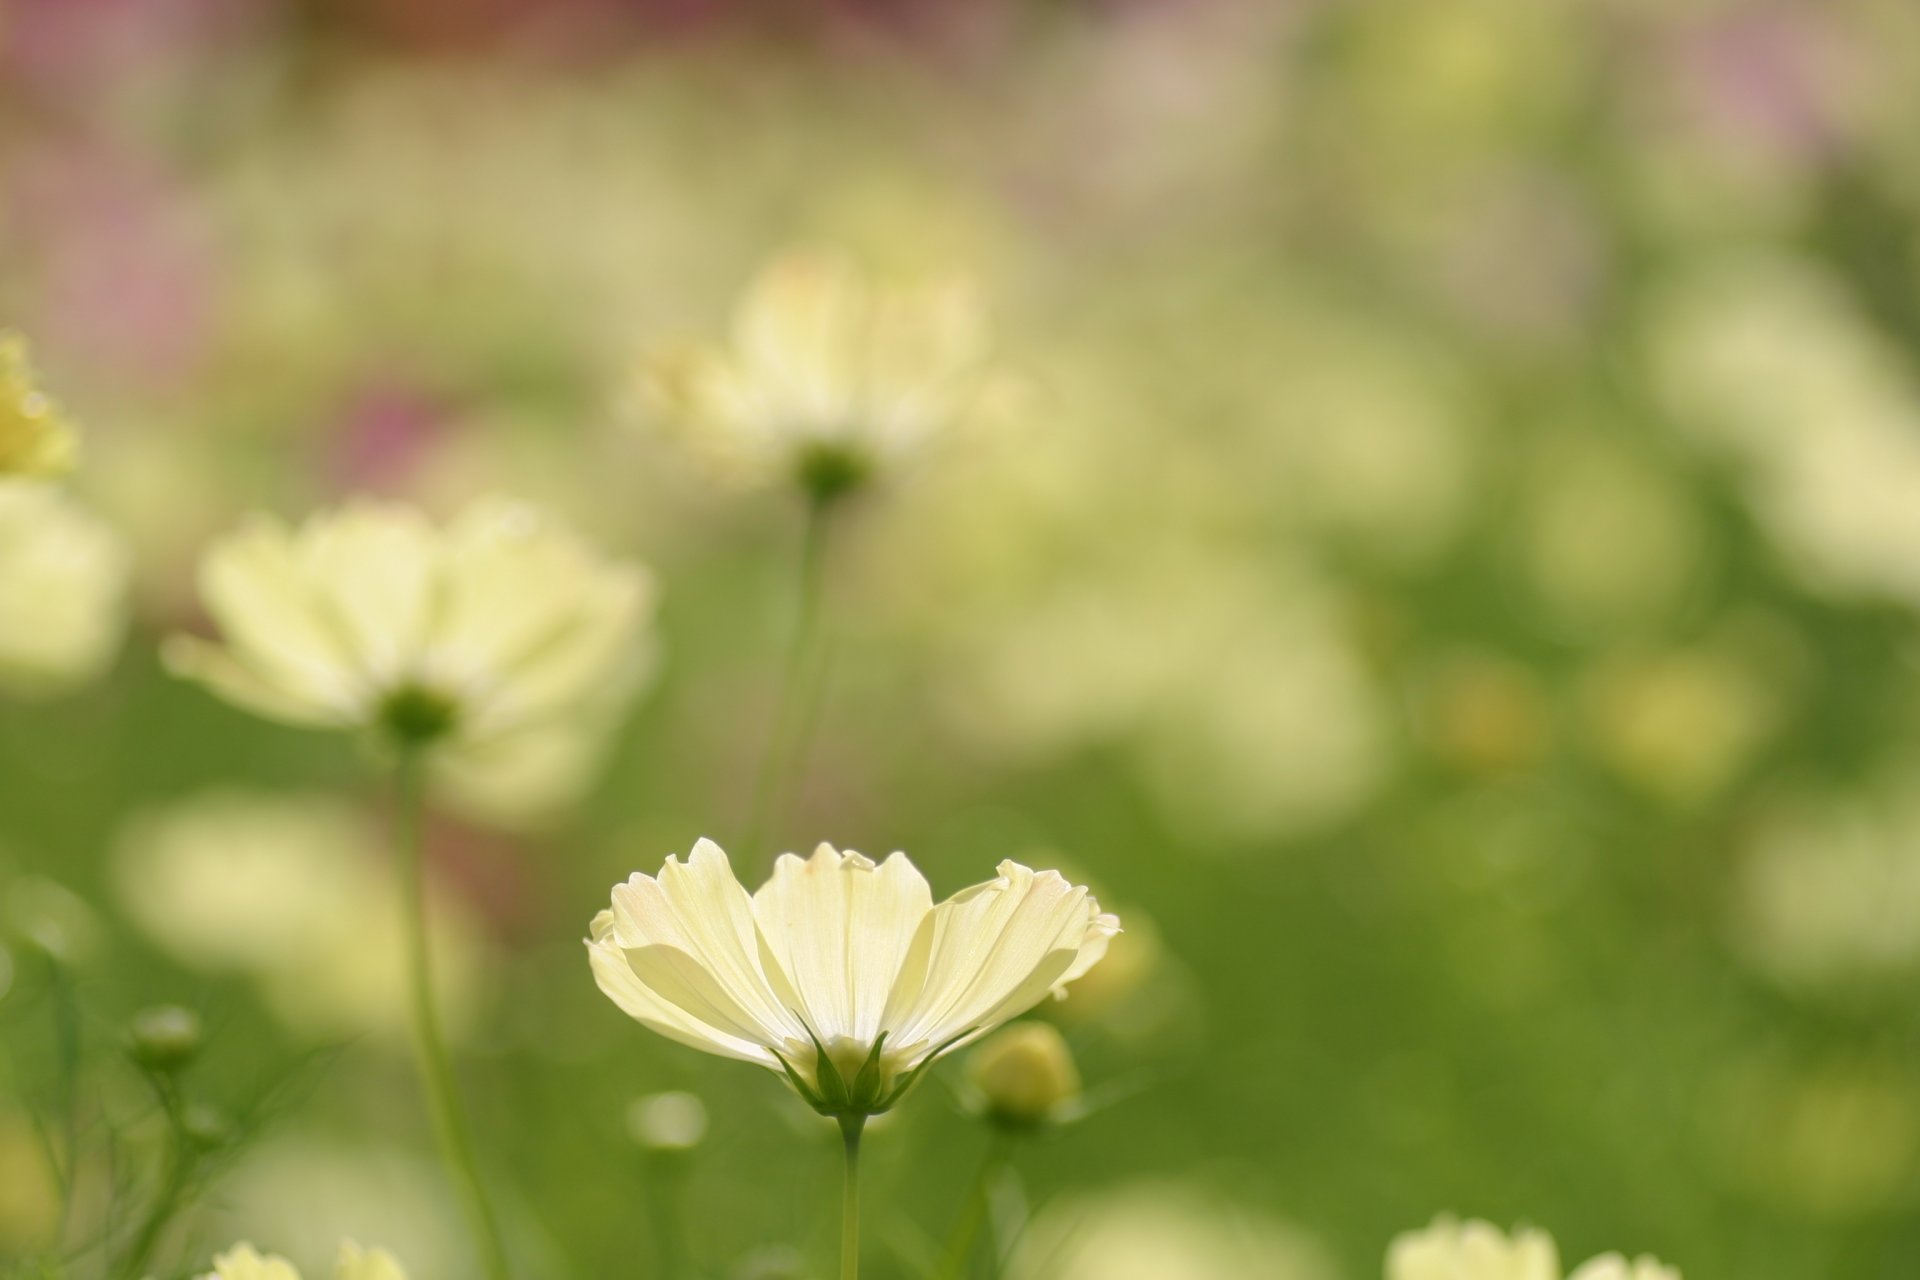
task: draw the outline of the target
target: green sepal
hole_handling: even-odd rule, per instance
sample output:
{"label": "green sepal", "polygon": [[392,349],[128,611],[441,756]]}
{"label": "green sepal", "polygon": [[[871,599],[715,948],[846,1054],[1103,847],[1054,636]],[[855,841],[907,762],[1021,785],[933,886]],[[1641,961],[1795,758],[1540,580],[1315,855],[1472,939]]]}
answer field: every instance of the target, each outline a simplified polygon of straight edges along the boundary
{"label": "green sepal", "polygon": [[844,1078],[811,1028],[803,1020],[802,1024],[816,1050],[816,1078],[819,1083],[819,1092],[827,1106],[822,1109],[824,1114],[844,1114],[854,1109]]}
{"label": "green sepal", "polygon": [[888,1033],[882,1032],[877,1039],[868,1057],[857,1075],[850,1092],[854,1105],[863,1112],[871,1112],[877,1107],[880,1094],[881,1056]]}
{"label": "green sepal", "polygon": [[770,1049],[780,1064],[790,1082],[808,1105],[821,1114],[828,1115],[832,1114],[825,1102],[815,1090],[808,1086],[779,1051]]}

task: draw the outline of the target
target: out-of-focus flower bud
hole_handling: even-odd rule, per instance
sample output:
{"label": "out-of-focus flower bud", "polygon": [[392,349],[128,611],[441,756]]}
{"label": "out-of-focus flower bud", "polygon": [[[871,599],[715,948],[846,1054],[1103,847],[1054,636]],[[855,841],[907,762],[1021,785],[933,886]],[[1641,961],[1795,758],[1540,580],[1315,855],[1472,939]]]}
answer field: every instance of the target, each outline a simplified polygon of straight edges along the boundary
{"label": "out-of-focus flower bud", "polygon": [[1034,1128],[1061,1120],[1080,1096],[1081,1079],[1064,1037],[1052,1024],[1030,1021],[1011,1025],[972,1053],[967,1067],[968,1080],[980,1096],[985,1115],[996,1123],[1016,1128]]}
{"label": "out-of-focus flower bud", "polygon": [[180,1070],[196,1056],[205,1040],[199,1014],[185,1008],[169,1005],[148,1008],[135,1015],[129,1027],[128,1042],[129,1054],[138,1065],[152,1071],[169,1074]]}

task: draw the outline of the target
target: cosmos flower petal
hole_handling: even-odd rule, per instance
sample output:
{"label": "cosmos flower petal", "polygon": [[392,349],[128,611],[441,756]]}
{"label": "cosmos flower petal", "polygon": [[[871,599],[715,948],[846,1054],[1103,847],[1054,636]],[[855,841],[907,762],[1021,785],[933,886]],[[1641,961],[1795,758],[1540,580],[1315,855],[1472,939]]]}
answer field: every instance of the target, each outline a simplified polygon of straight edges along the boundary
{"label": "cosmos flower petal", "polygon": [[391,1254],[381,1249],[365,1250],[350,1241],[342,1244],[336,1264],[335,1280],[408,1280],[405,1271]]}
{"label": "cosmos flower petal", "polygon": [[332,707],[313,695],[313,690],[289,688],[287,684],[262,675],[231,650],[193,636],[175,635],[164,640],[161,656],[167,669],[176,675],[198,681],[230,703],[270,719],[286,723],[318,727],[351,722],[354,711],[352,704],[343,699]]}
{"label": "cosmos flower petal", "polygon": [[1386,1280],[1559,1280],[1561,1273],[1556,1245],[1547,1233],[1534,1229],[1519,1230],[1511,1236],[1483,1220],[1460,1221],[1443,1215],[1426,1229],[1397,1237],[1390,1246],[1386,1266]]}
{"label": "cosmos flower petal", "polygon": [[344,631],[344,642],[373,681],[389,686],[409,679],[435,599],[436,537],[432,524],[420,513],[404,506],[361,501],[349,505],[330,519],[312,524],[298,547],[318,600],[316,611]]}
{"label": "cosmos flower petal", "polygon": [[1681,1280],[1680,1272],[1646,1255],[1630,1260],[1618,1253],[1610,1253],[1590,1260],[1578,1267],[1567,1280]]}
{"label": "cosmos flower petal", "polygon": [[752,897],[754,915],[774,957],[790,979],[811,1027],[823,1040],[848,1039],[870,1044],[880,1032],[883,1009],[920,926],[932,908],[931,892],[924,878],[903,855],[897,853],[879,865],[853,851],[842,853],[823,843],[808,860],[787,853],[776,861],[771,879]]}
{"label": "cosmos flower petal", "polygon": [[[978,1029],[992,1014],[1010,1018],[1041,998],[1071,970],[1081,946],[1102,933],[1092,928],[1098,908],[1085,889],[1071,885],[1056,872],[1037,873],[1015,862],[1001,862],[999,878],[965,891],[937,906],[925,980],[918,994],[897,990],[887,1016],[900,1044],[937,1043],[958,1033]],[[1038,972],[1047,977],[1027,1005],[1013,1007],[1013,998],[1024,998]]]}
{"label": "cosmos flower petal", "polygon": [[624,951],[611,937],[611,912],[602,912],[594,923],[593,936],[588,940],[589,958],[598,986],[623,1012],[655,1032],[684,1045],[710,1053],[772,1067],[777,1065],[772,1055],[755,1039],[741,1039],[702,1021],[649,987],[635,972]]}
{"label": "cosmos flower petal", "polygon": [[[630,952],[661,945],[685,954],[710,976],[731,1007],[761,1028],[768,1041],[783,1043],[806,1036],[795,1012],[799,1001],[786,973],[764,964],[764,952],[750,897],[734,877],[725,852],[709,839],[698,842],[685,863],[670,857],[657,878],[636,874],[612,894],[615,937]],[[655,963],[677,971],[677,962],[662,956]]]}
{"label": "cosmos flower petal", "polygon": [[771,401],[765,408],[817,423],[848,419],[867,300],[850,263],[842,255],[821,251],[796,251],[774,262],[756,278],[735,319],[736,345],[749,374]]}
{"label": "cosmos flower petal", "polygon": [[203,600],[226,640],[249,668],[276,684],[294,699],[329,706],[364,699],[367,682],[337,619],[327,619],[315,599],[306,570],[287,531],[276,521],[258,516],[213,546],[202,561],[199,576]]}
{"label": "cosmos flower petal", "polygon": [[213,1258],[213,1271],[201,1275],[197,1280],[300,1280],[299,1273],[288,1260],[274,1255],[262,1255],[250,1244],[240,1243]]}

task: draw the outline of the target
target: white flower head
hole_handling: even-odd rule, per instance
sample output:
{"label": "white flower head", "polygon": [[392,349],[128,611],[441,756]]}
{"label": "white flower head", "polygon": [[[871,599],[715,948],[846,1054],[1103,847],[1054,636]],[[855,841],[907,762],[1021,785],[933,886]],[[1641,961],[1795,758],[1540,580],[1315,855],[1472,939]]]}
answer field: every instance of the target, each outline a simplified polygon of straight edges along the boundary
{"label": "white flower head", "polygon": [[63,491],[42,481],[0,478],[0,685],[13,693],[34,696],[63,692],[99,674],[114,657],[123,628],[128,570],[126,549],[115,533]]}
{"label": "white flower head", "polygon": [[782,1071],[816,1111],[844,1118],[885,1112],[935,1058],[1028,1010],[1096,964],[1119,925],[1087,892],[1056,873],[1002,861],[996,877],[934,905],[926,879],[900,852],[881,863],[822,844],[809,859],[783,854],[767,884],[751,895],[738,883],[720,846],[702,839],[685,862],[670,857],[657,877],[637,873],[612,891],[612,907],[594,918],[588,946],[596,981],[623,1011],[651,1029],[688,1046]]}
{"label": "white flower head", "polygon": [[[197,1280],[301,1280],[299,1272],[287,1259],[274,1255],[262,1255],[251,1244],[241,1243],[214,1258],[212,1271],[202,1275]],[[352,1242],[343,1242],[334,1273],[334,1280],[407,1280],[406,1273],[392,1256],[384,1250],[364,1250]]]}
{"label": "white flower head", "polygon": [[526,733],[542,733],[597,713],[632,687],[652,595],[651,579],[639,566],[607,558],[574,533],[519,502],[488,498],[440,526],[409,507],[361,501],[312,517],[297,528],[260,516],[215,544],[201,562],[203,602],[222,632],[222,642],[175,636],[165,649],[168,665],[245,709],[296,725],[375,730],[399,745],[448,747],[483,753]]}
{"label": "white flower head", "polygon": [[1610,1253],[1590,1260],[1575,1270],[1568,1280],[1682,1280],[1679,1270],[1664,1264],[1649,1256],[1643,1255],[1630,1260],[1618,1253]]}
{"label": "white flower head", "polygon": [[643,361],[639,379],[644,400],[724,472],[753,479],[795,483],[819,501],[859,487],[980,408],[991,381],[987,375],[987,326],[977,291],[965,278],[944,278],[911,288],[877,282],[841,253],[793,250],[767,266],[750,287],[735,313],[731,344],[657,353]]}
{"label": "white flower head", "polygon": [[1554,1241],[1546,1232],[1531,1228],[1517,1229],[1511,1236],[1490,1224],[1479,1220],[1460,1221],[1443,1215],[1426,1229],[1401,1235],[1390,1245],[1386,1269],[1387,1280],[1560,1280],[1559,1257]]}
{"label": "white flower head", "polygon": [[0,330],[0,476],[56,476],[71,470],[78,452],[77,435],[62,413],[37,385],[29,359],[26,340],[16,332]]}

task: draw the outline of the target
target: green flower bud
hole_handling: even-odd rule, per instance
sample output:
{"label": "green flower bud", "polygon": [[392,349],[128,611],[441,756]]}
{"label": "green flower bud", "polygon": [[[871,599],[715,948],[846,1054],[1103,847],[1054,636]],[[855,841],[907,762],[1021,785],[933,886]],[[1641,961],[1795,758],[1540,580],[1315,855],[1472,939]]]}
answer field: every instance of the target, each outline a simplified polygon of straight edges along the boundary
{"label": "green flower bud", "polygon": [[1030,1021],[1012,1024],[977,1049],[969,1058],[967,1071],[969,1082],[980,1098],[986,1116],[997,1123],[1016,1128],[1034,1128],[1060,1120],[1079,1096],[1082,1082],[1065,1039],[1055,1027],[1045,1022]]}
{"label": "green flower bud", "polygon": [[146,1069],[163,1073],[177,1072],[196,1056],[203,1042],[202,1022],[194,1011],[178,1006],[156,1006],[142,1011],[134,1016],[129,1029],[129,1053],[136,1063]]}
{"label": "green flower bud", "polygon": [[217,1107],[202,1103],[194,1103],[187,1107],[182,1118],[182,1132],[189,1141],[201,1149],[211,1151],[231,1145],[236,1135],[236,1129],[230,1117]]}

